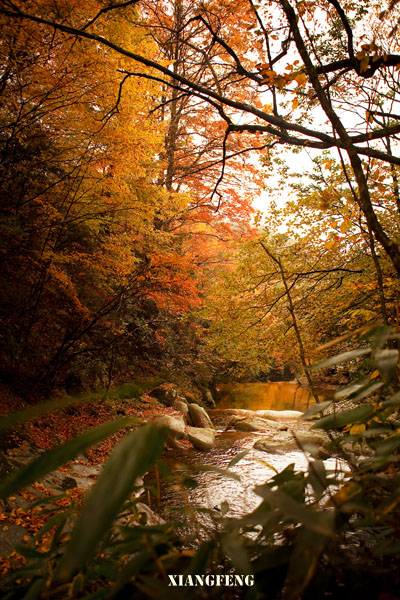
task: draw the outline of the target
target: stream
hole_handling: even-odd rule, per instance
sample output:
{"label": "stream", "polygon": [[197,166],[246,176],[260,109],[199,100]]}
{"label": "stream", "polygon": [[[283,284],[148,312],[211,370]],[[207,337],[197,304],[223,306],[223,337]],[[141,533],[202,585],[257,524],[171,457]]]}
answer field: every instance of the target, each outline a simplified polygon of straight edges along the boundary
{"label": "stream", "polygon": [[[224,431],[227,423],[231,417],[228,409],[268,410],[306,410],[314,401],[308,390],[291,383],[280,382],[278,383],[238,383],[221,386],[219,391],[221,399],[216,408],[208,411],[217,429],[216,443],[212,449],[206,452],[194,449],[169,449],[163,459],[170,469],[194,480],[198,486],[190,487],[178,485],[176,481],[167,481],[161,477],[159,499],[152,499],[152,506],[165,520],[179,520],[183,508],[193,507],[219,510],[222,502],[228,502],[229,508],[227,515],[231,517],[239,517],[255,509],[260,502],[260,498],[253,492],[253,488],[264,483],[276,473],[281,471],[293,462],[296,469],[307,469],[308,455],[298,450],[285,451],[284,447],[278,452],[266,452],[252,448],[255,441],[266,437],[265,432],[252,432]],[[209,470],[202,471],[195,468],[207,465],[221,469],[226,469],[230,461],[242,450],[249,450],[248,454],[229,470],[241,477],[239,481]],[[326,469],[336,468],[336,460],[332,458],[325,461]],[[297,421],[285,422],[289,428],[298,429]],[[190,519],[194,518],[193,512],[189,508]],[[150,479],[154,486],[154,474]],[[327,395],[321,393],[321,399]]]}

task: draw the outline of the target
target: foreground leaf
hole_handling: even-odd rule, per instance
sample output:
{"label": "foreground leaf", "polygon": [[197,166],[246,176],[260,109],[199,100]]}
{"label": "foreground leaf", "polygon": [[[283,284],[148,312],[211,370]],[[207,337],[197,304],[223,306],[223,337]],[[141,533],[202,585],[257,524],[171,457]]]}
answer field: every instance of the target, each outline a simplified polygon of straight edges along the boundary
{"label": "foreground leaf", "polygon": [[343,353],[329,358],[314,365],[312,365],[311,369],[314,370],[318,369],[332,366],[353,360],[361,356],[371,353],[371,348],[365,348],[363,349],[358,349]]}
{"label": "foreground leaf", "polygon": [[321,535],[331,537],[332,535],[332,519],[330,513],[319,513],[315,512],[305,505],[295,500],[282,491],[273,491],[266,486],[259,486],[254,491],[270,504],[278,509],[287,517],[295,521],[303,524],[309,529]]}
{"label": "foreground leaf", "polygon": [[317,566],[319,557],[330,537],[318,534],[306,528],[302,528],[297,536],[294,550],[291,556],[285,584],[284,596],[285,600],[297,600],[302,594],[309,584],[313,577]]}
{"label": "foreground leaf", "polygon": [[374,412],[374,407],[370,406],[362,406],[349,410],[325,416],[312,426],[313,429],[335,429],[343,427],[351,423],[363,422],[369,419]]}
{"label": "foreground leaf", "polygon": [[63,580],[67,580],[78,570],[83,567],[101,539],[111,525],[131,491],[136,478],[147,472],[162,452],[166,436],[166,429],[149,425],[132,432],[125,437],[113,451],[101,475],[89,494],[80,516],[74,528],[65,554],[59,566],[57,576]]}

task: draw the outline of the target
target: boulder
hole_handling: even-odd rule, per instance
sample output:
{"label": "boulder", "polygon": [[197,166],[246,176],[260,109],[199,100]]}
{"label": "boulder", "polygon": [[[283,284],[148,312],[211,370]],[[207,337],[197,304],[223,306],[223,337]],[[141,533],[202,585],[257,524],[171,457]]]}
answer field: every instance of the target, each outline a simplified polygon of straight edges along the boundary
{"label": "boulder", "polygon": [[14,545],[17,544],[23,545],[24,540],[25,536],[30,537],[29,531],[23,527],[8,521],[2,521],[2,526],[0,530],[0,555],[3,559],[14,551]]}
{"label": "boulder", "polygon": [[181,413],[185,419],[186,420],[187,420],[189,411],[188,404],[180,399],[176,399],[173,404],[173,408],[177,411]]}
{"label": "boulder", "polygon": [[188,405],[190,419],[192,423],[195,427],[206,428],[214,429],[214,426],[206,410],[198,405],[193,403]]}
{"label": "boulder", "polygon": [[323,432],[311,431],[303,432],[295,432],[296,437],[298,441],[301,446],[306,446],[309,444],[315,444],[319,446],[323,446],[329,443],[329,437]]}
{"label": "boulder", "polygon": [[294,438],[290,432],[280,432],[280,433],[270,438],[257,440],[254,444],[255,449],[270,453],[278,453],[285,452],[292,449],[296,448],[296,444]]}
{"label": "boulder", "polygon": [[279,431],[270,438],[258,440],[254,443],[254,448],[267,452],[284,452],[292,450],[301,449],[305,451],[311,451],[312,454],[318,454],[322,451],[323,447],[329,440],[328,436],[322,432],[304,431],[293,432],[287,431]]}
{"label": "boulder", "polygon": [[215,442],[215,430],[210,428],[204,428],[190,427],[190,425],[187,429],[187,435],[189,440],[193,445],[196,448],[203,450],[209,450],[214,446]]}
{"label": "boulder", "polygon": [[185,435],[185,425],[183,417],[174,417],[167,415],[162,415],[153,421],[154,424],[159,427],[166,427],[168,431],[168,435],[167,442],[173,442],[184,437]]}
{"label": "boulder", "polygon": [[281,410],[283,411],[275,410],[259,410],[255,412],[259,416],[266,419],[270,419],[275,421],[279,421],[294,420],[298,419],[304,414],[300,411],[288,410]]}
{"label": "boulder", "polygon": [[246,432],[253,432],[269,430],[271,429],[276,430],[280,428],[280,425],[275,421],[269,420],[256,416],[252,417],[247,417],[243,419],[237,420],[234,421],[233,426],[236,430]]}
{"label": "boulder", "polygon": [[256,412],[248,409],[222,409],[225,414],[240,417],[251,416],[255,416]]}
{"label": "boulder", "polygon": [[178,386],[174,384],[167,383],[161,385],[154,389],[149,393],[150,396],[155,398],[161,403],[167,406],[173,406],[174,402],[178,398],[180,394]]}
{"label": "boulder", "polygon": [[216,406],[216,404],[211,392],[208,388],[204,392],[204,401],[207,407],[208,406],[210,408],[215,408]]}

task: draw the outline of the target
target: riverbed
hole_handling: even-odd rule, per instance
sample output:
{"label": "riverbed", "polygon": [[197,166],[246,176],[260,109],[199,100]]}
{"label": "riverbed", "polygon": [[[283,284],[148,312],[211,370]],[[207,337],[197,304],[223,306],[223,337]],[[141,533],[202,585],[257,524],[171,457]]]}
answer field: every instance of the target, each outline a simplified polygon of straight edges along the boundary
{"label": "riverbed", "polygon": [[[170,470],[177,475],[178,480],[166,481],[161,477],[158,497],[153,497],[152,506],[168,521],[178,519],[183,508],[193,522],[194,517],[193,508],[208,509],[218,514],[222,505],[228,516],[239,517],[255,509],[260,502],[260,498],[253,492],[254,487],[263,484],[276,474],[293,462],[297,470],[306,470],[310,459],[307,453],[297,450],[266,452],[253,448],[255,441],[266,437],[264,433],[231,431],[226,429],[226,424],[229,419],[229,409],[244,408],[248,410],[294,410],[304,409],[314,401],[307,389],[296,389],[296,384],[284,383],[260,384],[233,384],[230,389],[221,390],[221,400],[216,409],[208,411],[217,429],[215,446],[208,452],[186,448],[169,449],[163,459]],[[211,469],[226,469],[234,457],[245,450],[249,451],[240,461],[228,470],[239,479],[234,479]],[[300,427],[296,420],[285,421],[284,425],[295,431]],[[328,470],[337,468],[336,459],[329,459],[324,462]],[[179,483],[179,479],[192,479],[191,488]],[[202,468],[210,469],[202,472]]]}

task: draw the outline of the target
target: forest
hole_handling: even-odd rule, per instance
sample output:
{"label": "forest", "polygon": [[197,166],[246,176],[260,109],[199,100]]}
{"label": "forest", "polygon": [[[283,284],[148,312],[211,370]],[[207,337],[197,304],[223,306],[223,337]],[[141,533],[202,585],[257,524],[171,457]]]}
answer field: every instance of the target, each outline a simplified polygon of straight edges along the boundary
{"label": "forest", "polygon": [[[293,600],[362,598],[398,600],[400,539],[400,377],[398,344],[400,329],[400,1],[389,0],[0,0],[0,431],[0,550],[1,594],[9,600],[131,598],[204,598]],[[287,425],[282,411],[279,431],[293,430],[293,450],[307,457],[304,469],[293,463],[279,471],[264,455],[264,481],[254,490],[262,503],[238,516],[229,511],[229,498],[211,508],[192,507],[190,492],[199,486],[199,471],[235,481],[254,446],[241,445],[222,465],[204,456],[197,465],[184,457],[194,449],[206,452],[208,442],[195,429],[211,430],[211,448],[222,431],[276,431],[272,422],[243,429],[244,411],[233,426],[218,407],[223,388],[232,384],[290,382],[310,394],[300,425]],[[252,586],[200,588],[168,585],[168,577],[234,574],[254,577]],[[172,520],[153,520],[168,485],[185,499],[183,514],[196,525],[193,533],[178,515]],[[93,493],[78,485],[70,465],[83,457],[80,468],[96,481]],[[47,478],[64,471],[67,476],[58,492]],[[176,429],[177,415],[185,421]]]}

